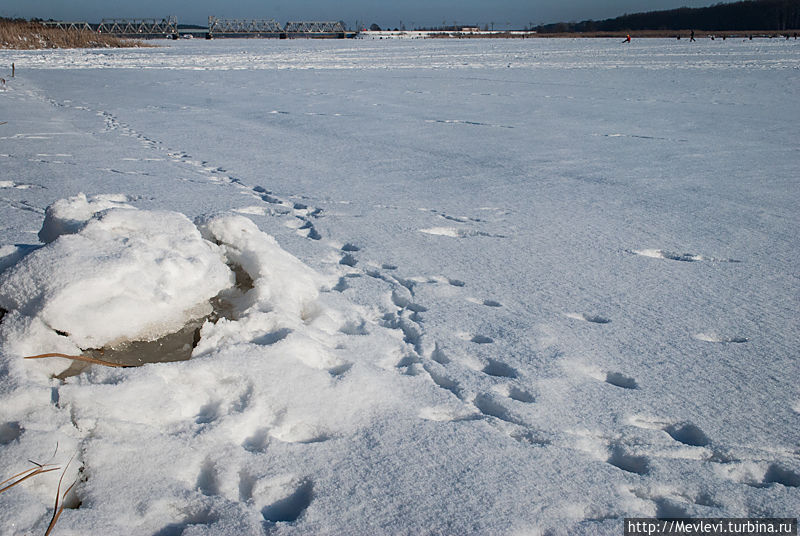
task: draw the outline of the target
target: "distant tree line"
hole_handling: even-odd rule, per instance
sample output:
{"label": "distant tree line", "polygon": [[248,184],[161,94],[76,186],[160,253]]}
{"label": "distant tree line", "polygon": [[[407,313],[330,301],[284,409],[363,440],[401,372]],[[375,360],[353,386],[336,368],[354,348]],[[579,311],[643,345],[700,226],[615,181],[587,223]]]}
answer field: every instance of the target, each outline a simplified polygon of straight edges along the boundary
{"label": "distant tree line", "polygon": [[740,31],[745,30],[779,30],[800,29],[800,0],[748,0],[734,3],[720,4],[704,8],[682,8],[671,10],[629,14],[615,18],[598,21],[590,20],[579,22],[565,22],[543,25],[533,28],[540,33],[591,32],[653,30],[683,30],[687,29]]}

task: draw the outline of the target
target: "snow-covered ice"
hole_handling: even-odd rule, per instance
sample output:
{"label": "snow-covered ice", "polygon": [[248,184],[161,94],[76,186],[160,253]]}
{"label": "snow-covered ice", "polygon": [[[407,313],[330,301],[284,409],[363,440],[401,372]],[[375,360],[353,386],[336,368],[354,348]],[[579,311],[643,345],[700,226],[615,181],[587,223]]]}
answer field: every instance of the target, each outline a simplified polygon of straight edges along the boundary
{"label": "snow-covered ice", "polygon": [[[17,64],[0,98],[0,367],[0,480],[41,463],[61,468],[0,492],[0,534],[42,534],[51,520],[59,477],[68,492],[57,534],[195,535],[200,534],[621,534],[624,516],[795,517],[800,509],[799,285],[800,125],[800,44],[782,40],[673,41],[539,40],[237,41],[163,43],[156,49],[0,51],[0,66]],[[145,364],[125,369],[82,364],[63,358],[22,359],[47,352]]]}

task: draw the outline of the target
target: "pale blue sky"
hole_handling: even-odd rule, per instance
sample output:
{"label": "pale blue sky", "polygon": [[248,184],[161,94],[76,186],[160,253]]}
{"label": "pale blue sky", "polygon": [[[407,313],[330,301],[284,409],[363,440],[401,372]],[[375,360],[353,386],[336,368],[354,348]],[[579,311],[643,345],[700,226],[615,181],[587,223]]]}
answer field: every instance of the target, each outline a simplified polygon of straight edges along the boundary
{"label": "pale blue sky", "polygon": [[240,0],[236,1],[208,0],[181,1],[171,0],[1,0],[0,5],[0,16],[98,22],[104,18],[163,18],[174,14],[180,23],[205,25],[209,15],[225,18],[274,19],[283,24],[291,20],[344,20],[353,29],[357,20],[360,25],[375,23],[383,27],[435,26],[443,23],[465,25],[494,23],[495,29],[520,28],[533,24],[575,20],[611,18],[621,14],[681,7],[700,7],[717,3],[717,0],[438,0]]}

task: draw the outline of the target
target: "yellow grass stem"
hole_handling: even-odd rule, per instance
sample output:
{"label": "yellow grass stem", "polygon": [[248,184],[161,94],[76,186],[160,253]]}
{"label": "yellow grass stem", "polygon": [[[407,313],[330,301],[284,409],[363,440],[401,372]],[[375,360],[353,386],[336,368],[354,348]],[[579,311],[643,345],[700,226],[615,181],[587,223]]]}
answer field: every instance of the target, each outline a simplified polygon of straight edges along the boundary
{"label": "yellow grass stem", "polygon": [[52,467],[48,465],[40,466],[23,471],[1,482],[0,481],[0,486],[8,482],[12,482],[0,489],[0,493],[1,493],[34,476],[61,469],[58,467]]}
{"label": "yellow grass stem", "polygon": [[55,500],[54,513],[50,523],[45,533],[45,536],[49,536],[64,508],[64,500],[66,496],[76,484],[77,480],[71,484],[62,495],[60,491],[62,482],[70,464],[74,458],[75,454],[74,453],[65,467],[59,480]]}

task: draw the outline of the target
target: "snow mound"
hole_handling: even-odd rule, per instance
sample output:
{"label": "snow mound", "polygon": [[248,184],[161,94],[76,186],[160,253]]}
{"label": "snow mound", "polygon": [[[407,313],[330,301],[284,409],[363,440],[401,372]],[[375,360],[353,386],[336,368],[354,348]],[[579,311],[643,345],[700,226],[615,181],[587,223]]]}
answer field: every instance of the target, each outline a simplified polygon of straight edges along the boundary
{"label": "snow mound", "polygon": [[[109,197],[88,201],[84,195],[57,202],[49,208],[40,235],[50,240],[48,244],[30,253],[0,275],[0,307],[10,312],[9,329],[22,330],[14,337],[28,353],[53,351],[52,340],[32,341],[34,334],[50,330],[79,349],[98,348],[128,340],[153,340],[180,329],[189,320],[207,315],[211,310],[209,300],[233,284],[233,274],[226,264],[220,248],[203,238],[192,222],[181,213],[148,211],[119,207],[119,200]],[[77,228],[81,219],[89,215],[88,219]],[[61,352],[68,349],[61,343]]]}
{"label": "snow mound", "polygon": [[92,196],[87,198],[85,194],[81,193],[73,197],[56,201],[46,209],[44,223],[37,237],[44,243],[50,243],[62,235],[76,233],[97,213],[112,208],[134,208],[127,204],[126,196],[118,194]]}

